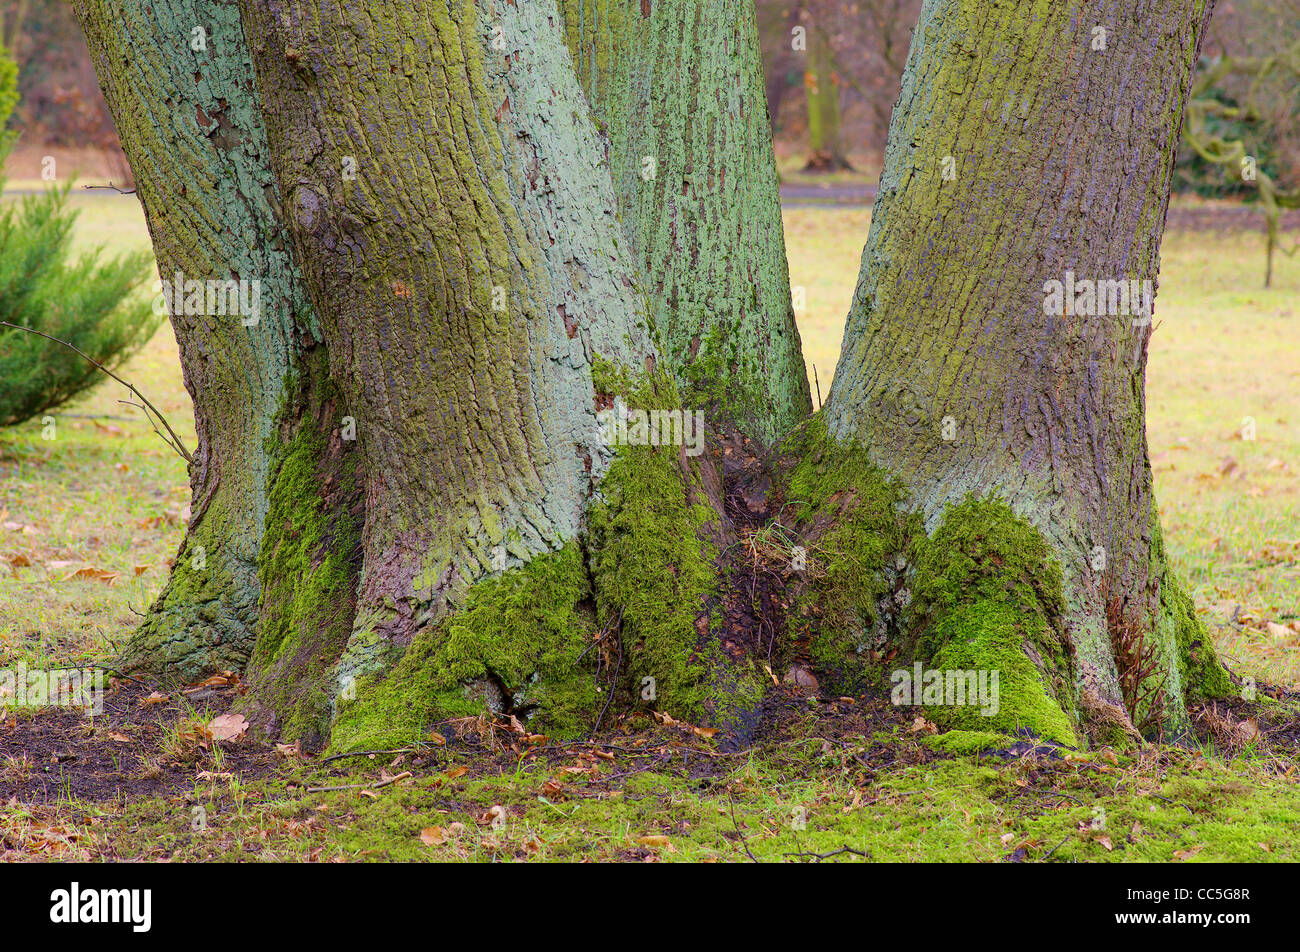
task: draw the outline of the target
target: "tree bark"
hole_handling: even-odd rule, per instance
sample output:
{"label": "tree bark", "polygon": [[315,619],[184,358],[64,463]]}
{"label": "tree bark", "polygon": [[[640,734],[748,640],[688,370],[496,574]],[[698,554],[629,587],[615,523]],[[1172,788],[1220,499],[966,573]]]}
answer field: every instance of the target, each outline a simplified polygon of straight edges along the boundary
{"label": "tree bark", "polygon": [[1064,573],[1061,670],[1074,669],[1077,681],[1059,702],[1092,710],[1125,705],[1121,683],[1136,632],[1158,645],[1156,680],[1164,676],[1168,701],[1159,720],[1172,729],[1185,727],[1184,697],[1227,692],[1230,686],[1164,559],[1146,446],[1144,381],[1150,317],[1132,313],[1047,315],[1051,281],[1139,281],[1154,284],[1183,109],[1211,3],[1205,1],[978,5],[951,0],[926,0],[891,125],[880,189],[825,419],[828,432],[841,443],[858,441],[871,461],[900,479],[931,532],[953,516],[948,507],[991,494],[1042,533]]}
{"label": "tree bark", "polygon": [[123,145],[134,172],[162,277],[167,280],[243,279],[260,282],[260,312],[256,325],[244,326],[242,316],[171,313],[186,385],[194,404],[198,445],[191,468],[192,515],[168,584],[125,651],[126,668],[190,679],[212,670],[240,668],[247,661],[256,636],[259,592],[257,558],[267,504],[270,460],[263,447],[286,395],[286,381],[301,350],[313,344],[318,330],[276,210],[279,202],[252,74],[235,2],[81,0],[75,6]]}
{"label": "tree bark", "polygon": [[616,0],[561,0],[566,30],[575,65],[599,125],[609,139],[611,171],[625,229],[642,272],[667,359],[690,403],[712,408],[711,418],[736,423],[764,443],[770,443],[811,412],[808,381],[793,313],[757,24],[750,0],[653,0],[639,4]]}

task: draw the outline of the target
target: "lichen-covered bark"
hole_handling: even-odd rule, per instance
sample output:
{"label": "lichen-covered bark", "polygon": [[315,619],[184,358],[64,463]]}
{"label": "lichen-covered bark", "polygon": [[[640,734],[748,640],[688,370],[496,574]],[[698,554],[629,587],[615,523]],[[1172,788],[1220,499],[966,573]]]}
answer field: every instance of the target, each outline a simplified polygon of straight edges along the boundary
{"label": "lichen-covered bark", "polygon": [[668,363],[693,403],[711,408],[713,418],[734,424],[769,443],[811,412],[809,388],[793,314],[755,13],[749,0],[562,0],[565,29],[578,74],[609,145],[609,159],[623,223],[643,273]]}
{"label": "lichen-covered bark", "polygon": [[553,0],[431,0],[344,6],[301,0],[266,3],[242,3],[288,221],[319,313],[333,378],[356,424],[366,508],[356,623],[336,673],[339,685],[390,666],[417,636],[460,607],[474,581],[561,549],[579,534],[584,513],[613,455],[600,439],[591,366],[598,359],[643,371],[654,364],[656,348],[633,266],[621,250],[608,171],[560,34]]}
{"label": "lichen-covered bark", "polygon": [[169,280],[179,271],[186,280],[244,280],[261,282],[258,323],[245,327],[240,316],[172,314],[186,385],[194,402],[198,444],[191,472],[192,517],[170,581],[125,652],[124,665],[189,678],[214,669],[239,667],[247,659],[256,633],[258,586],[256,559],[267,505],[268,454],[264,450],[300,343],[313,335],[313,319],[276,210],[278,200],[250,63],[234,0],[79,0],[75,5],[120,137],[136,179],[162,277]]}
{"label": "lichen-covered bark", "polygon": [[1050,544],[1063,570],[1067,637],[1077,652],[1079,684],[1090,703],[1121,704],[1107,612],[1160,634],[1171,703],[1165,723],[1180,726],[1184,694],[1223,690],[1222,668],[1190,683],[1171,617],[1176,588],[1159,547],[1145,436],[1144,373],[1150,323],[1136,314],[1053,316],[1045,313],[1046,283],[1055,280],[1154,281],[1183,109],[1211,2],[1204,0],[989,4],[963,0],[926,0],[891,125],[880,190],[826,416],[829,432],[840,441],[860,441],[870,459],[902,481],[932,532],[951,504],[992,493],[1033,524]]}

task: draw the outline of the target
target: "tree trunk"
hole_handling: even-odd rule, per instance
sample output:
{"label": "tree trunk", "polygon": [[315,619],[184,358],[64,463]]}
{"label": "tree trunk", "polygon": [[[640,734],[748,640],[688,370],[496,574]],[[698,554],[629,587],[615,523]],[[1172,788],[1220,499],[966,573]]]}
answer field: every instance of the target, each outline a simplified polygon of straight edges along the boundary
{"label": "tree trunk", "polygon": [[666,355],[689,404],[709,408],[711,419],[735,422],[763,443],[770,443],[811,412],[808,381],[793,313],[757,25],[752,0],[562,0],[568,45],[598,123],[609,139],[611,171],[625,229],[640,264]]}
{"label": "tree trunk", "polygon": [[804,20],[807,27],[807,65],[804,82],[808,120],[810,153],[805,171],[832,172],[850,169],[843,143],[841,127],[840,82],[834,68],[834,58],[824,22],[812,22],[813,18],[805,14]]}
{"label": "tree trunk", "polygon": [[[553,0],[436,0],[371,4],[365,12],[314,2],[260,3],[242,3],[289,225],[321,323],[341,407],[355,419],[365,520],[359,534],[361,562],[351,634],[324,690],[340,695],[332,737],[336,747],[401,742],[422,736],[432,718],[481,710],[484,699],[502,713],[541,711],[571,731],[587,729],[598,704],[592,661],[613,666],[612,691],[632,676],[655,678],[661,696],[691,707],[701,675],[697,627],[714,574],[704,525],[716,521],[698,464],[676,447],[605,445],[599,413],[617,395],[634,405],[680,409],[675,389],[657,366],[658,346],[635,264],[622,249],[612,184],[560,31]],[[321,585],[314,605],[297,605],[310,618],[330,609],[336,587]],[[296,520],[292,493],[285,493],[286,519]]]}
{"label": "tree trunk", "polygon": [[[1144,382],[1151,313],[1124,307],[1117,286],[1099,289],[1100,308],[1082,296],[1084,282],[1154,282],[1183,110],[1211,2],[985,5],[926,0],[891,125],[884,170],[838,367],[824,416],[827,431],[840,445],[859,443],[866,458],[900,481],[933,537],[912,563],[911,613],[927,630],[918,640],[959,668],[980,667],[977,648],[989,640],[1022,643],[1053,703],[1020,722],[1068,741],[1073,735],[1059,711],[1112,724],[1120,707],[1140,725],[1186,727],[1185,698],[1226,693],[1232,688],[1165,561],[1147,456]],[[1081,307],[1056,308],[1072,273]],[[1040,552],[1029,524],[1048,545]],[[1060,570],[1044,568],[1046,550]]]}
{"label": "tree trunk", "polygon": [[198,445],[191,468],[192,516],[170,580],[121,660],[128,669],[193,678],[207,671],[242,668],[254,644],[258,615],[257,555],[266,511],[270,461],[263,445],[286,396],[286,382],[301,349],[314,343],[316,326],[276,211],[278,198],[237,9],[233,1],[155,0],[148,5],[122,0],[81,0],[75,6],[120,137],[135,174],[161,274],[164,280],[246,280],[260,282],[260,312],[254,325],[247,316],[195,314],[169,307],[187,388],[194,403]]}

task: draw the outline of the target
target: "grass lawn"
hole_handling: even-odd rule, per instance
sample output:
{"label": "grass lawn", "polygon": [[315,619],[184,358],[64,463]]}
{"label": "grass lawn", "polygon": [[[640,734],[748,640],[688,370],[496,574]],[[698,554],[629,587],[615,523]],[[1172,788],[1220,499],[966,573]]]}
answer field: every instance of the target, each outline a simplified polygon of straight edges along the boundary
{"label": "grass lawn", "polygon": [[[0,858],[420,858],[803,859],[847,847],[836,860],[877,859],[1299,859],[1300,792],[1295,765],[1258,745],[1233,745],[1235,759],[1174,750],[1077,755],[1011,750],[1011,757],[940,754],[928,732],[859,701],[793,704],[781,719],[780,740],[741,755],[723,755],[679,725],[627,723],[625,741],[597,746],[532,745],[481,724],[465,726],[429,750],[324,763],[242,742],[208,743],[192,728],[216,709],[173,696],[159,708],[169,718],[112,739],[113,722],[68,727],[68,737],[114,745],[119,788],[112,797],[78,789],[61,761],[0,742],[0,798],[40,788],[0,819]],[[1278,257],[1272,290],[1261,290],[1262,240],[1256,233],[1170,232],[1165,243],[1148,381],[1149,445],[1168,548],[1228,664],[1237,673],[1292,687],[1300,682],[1300,258]],[[55,412],[54,440],[44,439],[40,419],[0,432],[0,666],[48,666],[103,661],[160,591],[182,536],[189,501],[185,463],[159,440],[110,380],[79,402]],[[785,215],[792,285],[805,288],[806,308],[797,314],[810,375],[815,364],[822,396],[828,394],[871,212],[798,208]],[[165,327],[121,372],[159,407],[190,447],[195,431],[170,328]],[[142,213],[133,196],[76,194],[78,249],[103,244],[122,252],[149,246]],[[85,567],[104,570],[104,581],[74,576]],[[352,789],[312,793],[311,787],[355,785]]]}

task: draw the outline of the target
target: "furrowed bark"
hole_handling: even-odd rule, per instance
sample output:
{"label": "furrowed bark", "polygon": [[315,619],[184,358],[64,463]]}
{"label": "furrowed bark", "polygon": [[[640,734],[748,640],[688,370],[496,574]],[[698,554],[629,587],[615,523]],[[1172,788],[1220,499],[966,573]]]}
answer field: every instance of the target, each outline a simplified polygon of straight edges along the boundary
{"label": "furrowed bark", "polygon": [[553,0],[430,0],[349,7],[313,2],[249,2],[242,4],[288,220],[317,308],[342,406],[356,419],[366,509],[356,621],[335,675],[336,689],[390,668],[418,636],[462,608],[473,583],[564,549],[580,534],[584,514],[612,458],[600,439],[593,368],[604,365],[652,372],[657,351],[633,266],[621,251],[608,172],[560,35]]}
{"label": "furrowed bark", "polygon": [[265,448],[300,346],[315,335],[315,323],[276,212],[278,200],[250,63],[234,2],[181,0],[82,0],[74,5],[139,189],[162,278],[171,282],[178,272],[187,280],[244,280],[260,283],[260,312],[255,325],[243,326],[249,316],[171,313],[186,385],[194,404],[198,444],[191,472],[192,516],[168,584],[124,652],[124,667],[190,679],[213,670],[241,667],[252,648],[258,620],[257,553],[267,507],[269,457]]}
{"label": "furrowed bark", "polygon": [[946,506],[992,493],[1035,527],[1048,542],[1064,573],[1064,636],[1076,658],[1078,684],[1085,707],[1123,705],[1113,642],[1121,627],[1153,633],[1170,700],[1161,720],[1174,730],[1185,725],[1184,696],[1223,693],[1230,685],[1165,563],[1146,447],[1144,377],[1151,321],[1138,314],[1057,316],[1044,313],[1049,281],[1149,281],[1153,297],[1172,169],[1188,90],[1211,1],[1026,3],[926,0],[891,125],[883,177],[825,419],[836,440],[861,442],[869,459],[901,480],[931,531],[944,522]]}
{"label": "furrowed bark", "polygon": [[642,4],[613,0],[562,0],[565,27],[578,75],[610,147],[610,164],[623,223],[643,272],[668,362],[691,402],[709,409],[711,418],[733,424],[767,444],[812,412],[808,381],[793,313],[754,4],[740,0],[650,0]]}

